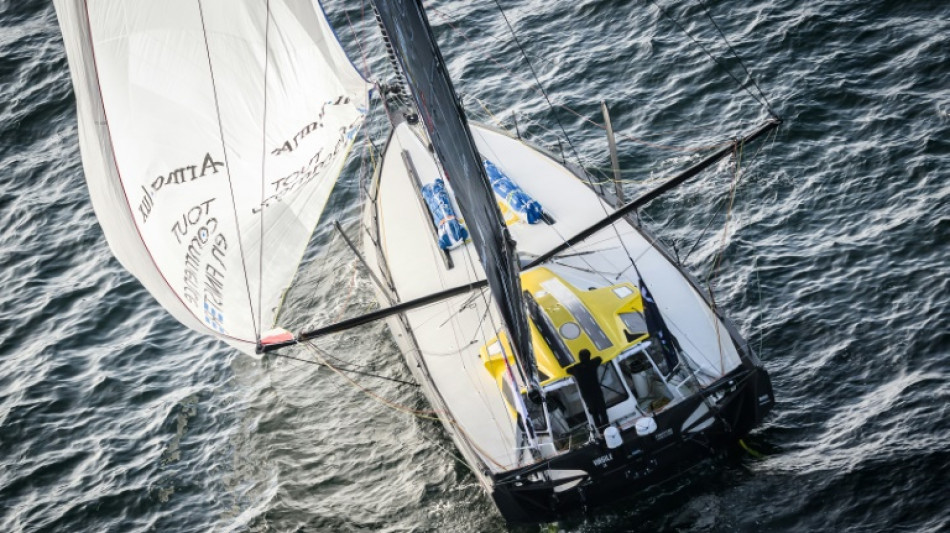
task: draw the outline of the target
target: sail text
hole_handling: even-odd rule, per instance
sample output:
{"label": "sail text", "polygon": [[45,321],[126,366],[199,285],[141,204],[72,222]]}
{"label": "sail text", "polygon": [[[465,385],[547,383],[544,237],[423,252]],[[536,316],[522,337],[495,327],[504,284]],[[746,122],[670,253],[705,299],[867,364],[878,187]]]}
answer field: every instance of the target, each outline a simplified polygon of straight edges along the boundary
{"label": "sail text", "polygon": [[159,175],[152,180],[148,187],[142,186],[143,195],[138,207],[142,223],[146,223],[155,204],[156,195],[163,189],[173,185],[177,185],[198,179],[210,174],[218,174],[219,168],[225,166],[224,162],[217,161],[207,152],[200,164],[189,165],[173,169],[163,175]]}

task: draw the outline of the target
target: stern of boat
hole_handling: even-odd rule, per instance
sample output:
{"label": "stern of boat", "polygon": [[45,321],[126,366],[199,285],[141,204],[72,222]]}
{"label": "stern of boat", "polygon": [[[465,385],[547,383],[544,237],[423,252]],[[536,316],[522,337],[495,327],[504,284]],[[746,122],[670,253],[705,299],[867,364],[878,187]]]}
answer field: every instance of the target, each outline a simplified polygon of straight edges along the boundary
{"label": "stern of boat", "polygon": [[775,403],[768,373],[761,367],[750,365],[740,367],[703,390],[654,416],[656,428],[647,435],[639,434],[635,426],[620,430],[622,443],[611,449],[602,438],[551,459],[495,476],[491,496],[505,519],[512,523],[543,522],[553,521],[628,497],[683,475],[705,460],[718,457],[760,423]]}

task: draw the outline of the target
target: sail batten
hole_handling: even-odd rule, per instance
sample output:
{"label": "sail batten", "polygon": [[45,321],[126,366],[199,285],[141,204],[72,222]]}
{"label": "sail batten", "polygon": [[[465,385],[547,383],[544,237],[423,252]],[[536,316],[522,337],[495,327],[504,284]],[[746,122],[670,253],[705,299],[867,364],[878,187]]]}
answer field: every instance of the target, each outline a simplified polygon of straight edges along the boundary
{"label": "sail batten", "polygon": [[191,328],[223,339],[251,354],[263,330],[271,326],[364,117],[369,86],[343,52],[319,5],[311,0],[173,0],[159,4],[145,0],[55,0],[77,96],[80,139],[84,168],[94,208],[114,254],[177,319]]}

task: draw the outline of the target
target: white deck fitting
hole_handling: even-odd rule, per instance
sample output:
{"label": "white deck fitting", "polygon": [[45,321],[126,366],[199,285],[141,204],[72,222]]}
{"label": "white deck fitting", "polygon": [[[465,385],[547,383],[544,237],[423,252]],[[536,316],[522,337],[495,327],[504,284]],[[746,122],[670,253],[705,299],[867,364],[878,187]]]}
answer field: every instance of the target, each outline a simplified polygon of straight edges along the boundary
{"label": "white deck fitting", "polygon": [[[498,331],[501,324],[493,304],[486,318],[487,290],[461,296],[405,313],[424,363],[456,426],[448,428],[455,438],[466,439],[494,472],[519,467],[514,426],[497,386],[482,365],[477,352]],[[599,287],[624,281],[638,282],[626,254],[630,252],[656,299],[669,326],[693,361],[710,377],[720,375],[736,367],[740,361],[726,329],[683,275],[630,224],[621,221],[594,235],[547,266],[579,287]],[[381,170],[377,198],[381,247],[400,300],[405,301],[483,279],[485,274],[470,243],[450,252],[456,268],[447,269],[429,227],[430,219],[408,175],[400,153],[408,150],[423,185],[440,176],[430,153],[408,125],[402,124],[395,129]],[[556,221],[555,225],[517,223],[509,227],[520,252],[538,256],[605,216],[611,209],[603,205],[597,195],[560,164],[517,140],[484,127],[472,126],[477,149],[537,200]],[[396,328],[398,342],[412,367],[416,364],[413,346]],[[380,270],[377,252],[367,239],[367,259],[374,270]],[[430,397],[434,392],[424,385]],[[365,221],[373,219],[368,211]]]}

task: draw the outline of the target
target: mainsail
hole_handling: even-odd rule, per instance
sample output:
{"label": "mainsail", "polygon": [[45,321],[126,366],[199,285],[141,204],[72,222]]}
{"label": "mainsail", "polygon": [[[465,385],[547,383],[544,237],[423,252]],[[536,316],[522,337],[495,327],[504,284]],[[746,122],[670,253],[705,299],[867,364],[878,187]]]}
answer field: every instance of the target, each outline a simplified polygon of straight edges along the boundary
{"label": "mainsail", "polygon": [[114,254],[178,320],[195,330],[216,336],[251,354],[264,332],[273,327],[279,307],[364,117],[369,86],[345,56],[317,0],[55,0],[77,98],[80,142],[87,182],[95,211]]}
{"label": "mainsail", "polygon": [[374,0],[377,10],[407,79],[421,118],[445,173],[451,184],[487,277],[488,283],[530,387],[535,390],[539,389],[530,336],[521,290],[517,257],[512,240],[498,210],[496,200],[464,115],[420,1],[416,0]]}

